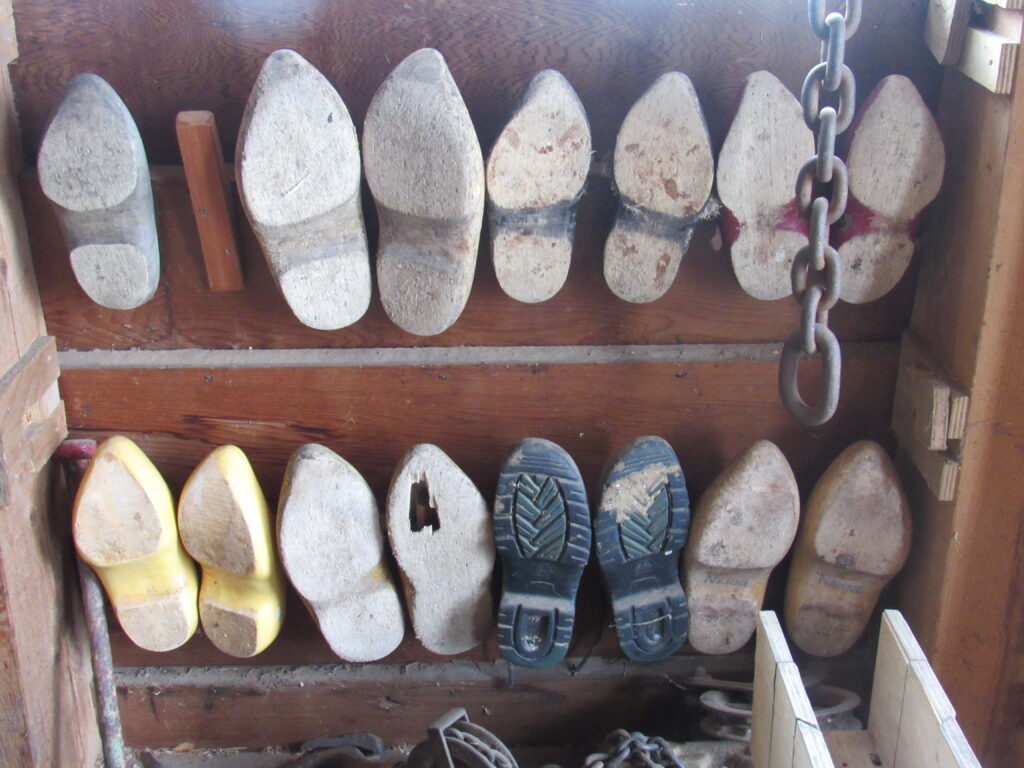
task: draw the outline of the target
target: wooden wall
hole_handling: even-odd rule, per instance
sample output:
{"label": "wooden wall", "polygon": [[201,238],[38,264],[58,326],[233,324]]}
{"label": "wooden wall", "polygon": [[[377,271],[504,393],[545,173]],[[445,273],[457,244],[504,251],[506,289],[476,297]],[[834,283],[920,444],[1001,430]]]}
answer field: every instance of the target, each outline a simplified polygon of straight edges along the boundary
{"label": "wooden wall", "polygon": [[[641,434],[661,434],[677,449],[694,500],[722,467],[756,438],[777,440],[792,463],[805,493],[828,464],[852,440],[871,436],[890,444],[888,426],[896,367],[895,344],[909,321],[916,268],[883,300],[864,306],[841,306],[831,314],[844,348],[843,394],[837,417],[826,427],[805,430],[792,421],[777,400],[777,347],[798,322],[793,300],[758,302],[743,294],[731,272],[728,251],[715,246],[714,225],[701,225],[677,280],[665,298],[640,307],[617,300],[602,283],[601,252],[614,204],[604,167],[627,109],[662,71],[680,69],[697,85],[716,148],[747,73],[773,70],[794,91],[817,56],[803,0],[380,1],[374,3],[259,0],[19,0],[14,6],[21,56],[10,68],[29,161],[65,81],[84,70],[101,74],[119,91],[138,121],[152,163],[163,263],[160,290],[150,304],[130,312],[108,311],[89,302],[73,280],[57,225],[31,171],[21,179],[34,263],[49,330],[62,350],[61,389],[75,435],[100,437],[125,432],[138,438],[176,490],[196,463],[216,444],[236,442],[255,464],[271,500],[294,447],[323,441],[362,470],[379,495],[407,447],[435,441],[464,467],[485,494],[491,494],[504,451],[521,436],[544,436],[560,442],[577,459],[591,490],[605,458],[622,442]],[[456,326],[436,338],[407,336],[388,321],[376,297],[367,315],[350,329],[320,333],[298,324],[278,295],[247,226],[241,227],[246,290],[234,294],[212,294],[204,287],[199,249],[172,132],[175,112],[209,108],[216,113],[225,151],[232,152],[242,108],[265,54],[279,47],[293,47],[316,64],[339,89],[359,127],[375,88],[402,57],[425,44],[444,53],[472,114],[486,154],[519,90],[539,68],[558,67],[572,81],[589,111],[597,162],[579,218],[578,234],[568,286],[557,297],[537,307],[519,304],[500,293],[484,244],[472,297]],[[318,735],[331,726],[318,716],[282,718],[260,688],[202,681],[173,692],[147,693],[146,677],[139,669],[124,673],[128,741],[156,745],[180,741],[234,746]],[[847,49],[862,99],[884,74],[910,75],[930,103],[936,103],[941,72],[930,57],[921,36],[924,0],[866,3],[862,28]],[[293,594],[283,637],[251,663],[295,666],[335,661]],[[115,631],[115,659],[121,666],[142,667],[235,664],[199,636],[176,653],[142,653]],[[596,656],[620,657],[611,632],[601,633],[601,587],[589,573],[581,597],[581,620],[571,655],[596,645]],[[549,717],[533,697],[488,683],[489,708],[524,731]],[[588,706],[606,709],[611,701],[645,711],[640,686],[623,694],[609,685],[580,686]],[[408,639],[387,661],[440,661]],[[378,707],[414,739],[426,724]],[[493,640],[462,661],[485,664],[499,657]],[[232,715],[232,701],[254,689],[243,725]],[[565,670],[550,673],[545,688],[556,693],[568,683]],[[398,698],[410,689],[383,675],[376,681]],[[705,660],[684,651],[677,674]],[[439,690],[432,702],[439,712],[452,700]],[[770,591],[770,603],[779,606],[779,577]],[[366,199],[368,225],[374,227],[372,203]]]}
{"label": "wooden wall", "polygon": [[[22,160],[10,79],[5,66],[0,72],[0,740],[0,764],[13,768],[56,765],[93,765],[100,754],[88,644],[78,603],[66,507],[54,507],[49,494],[51,471],[46,462],[55,445],[66,435],[64,412],[55,391],[57,371],[54,341],[47,338],[17,186]],[[0,2],[0,62],[6,63],[18,56],[10,2]]]}

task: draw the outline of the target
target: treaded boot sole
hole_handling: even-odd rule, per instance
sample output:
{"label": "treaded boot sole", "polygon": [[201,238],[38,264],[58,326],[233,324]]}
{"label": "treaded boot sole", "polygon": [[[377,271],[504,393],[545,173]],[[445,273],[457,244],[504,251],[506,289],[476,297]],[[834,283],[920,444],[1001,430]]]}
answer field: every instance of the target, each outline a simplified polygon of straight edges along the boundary
{"label": "treaded boot sole", "polygon": [[575,618],[575,599],[581,577],[589,555],[591,540],[589,513],[583,481],[573,460],[559,445],[541,438],[527,438],[514,445],[506,456],[498,482],[494,511],[494,530],[496,546],[502,561],[502,594],[498,618],[498,641],[502,654],[510,663],[537,668],[548,668],[563,660],[568,650]]}
{"label": "treaded boot sole", "polygon": [[679,558],[687,536],[690,515],[689,500],[682,469],[672,447],[660,437],[649,436],[635,439],[621,448],[606,466],[599,506],[594,524],[598,558],[610,597],[621,648],[627,656],[638,661],[656,661],[671,655],[685,643],[688,627],[688,605],[679,577]]}

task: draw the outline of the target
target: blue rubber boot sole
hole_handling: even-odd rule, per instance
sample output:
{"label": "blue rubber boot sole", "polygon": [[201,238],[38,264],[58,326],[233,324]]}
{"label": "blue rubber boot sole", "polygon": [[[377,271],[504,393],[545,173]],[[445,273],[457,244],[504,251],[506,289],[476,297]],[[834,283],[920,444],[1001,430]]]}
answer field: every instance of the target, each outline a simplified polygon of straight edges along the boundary
{"label": "blue rubber boot sole", "polygon": [[680,556],[688,534],[690,517],[689,498],[682,469],[672,447],[660,437],[640,437],[626,444],[611,459],[605,469],[599,506],[594,523],[598,557],[605,583],[609,593],[621,648],[629,658],[639,661],[654,661],[666,658],[680,648],[686,640],[689,618],[687,602],[679,575]]}
{"label": "blue rubber boot sole", "polygon": [[537,668],[551,667],[564,658],[568,650],[575,618],[575,599],[582,573],[589,556],[591,541],[590,518],[585,489],[578,469],[569,455],[555,443],[539,438],[526,438],[513,446],[507,455],[498,481],[494,511],[494,531],[497,550],[502,562],[502,592],[498,620],[498,640],[501,653],[512,664]]}

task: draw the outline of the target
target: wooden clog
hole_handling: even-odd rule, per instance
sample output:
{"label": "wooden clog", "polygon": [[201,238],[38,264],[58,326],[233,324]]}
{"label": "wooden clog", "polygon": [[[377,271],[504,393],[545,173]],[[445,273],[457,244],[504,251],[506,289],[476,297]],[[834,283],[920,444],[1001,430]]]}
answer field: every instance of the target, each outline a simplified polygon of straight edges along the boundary
{"label": "wooden clog", "polygon": [[512,117],[495,142],[487,161],[488,218],[494,267],[500,287],[512,298],[529,303],[541,302],[554,296],[565,282],[571,262],[576,205],[582,194],[590,167],[591,145],[590,129],[583,106],[568,80],[556,70],[542,70],[529,83]]}
{"label": "wooden clog", "polygon": [[606,241],[604,251],[604,274],[606,282],[615,295],[627,301],[638,303],[650,302],[662,296],[671,286],[698,219],[709,197],[714,177],[714,163],[707,129],[696,91],[688,78],[680,72],[670,72],[661,76],[630,109],[618,133],[613,160],[614,181],[619,195],[619,205],[614,226]]}
{"label": "wooden clog", "polygon": [[880,444],[863,440],[848,447],[822,475],[810,496],[794,549],[785,596],[785,619],[789,636],[802,651],[819,656],[837,656],[852,647],[865,628],[883,588],[902,567],[909,552],[911,532],[909,505],[892,462]]}
{"label": "wooden clog", "polygon": [[42,138],[38,158],[39,182],[46,197],[53,203],[67,241],[72,268],[79,285],[93,301],[105,307],[120,310],[133,309],[151,300],[159,284],[160,260],[150,175],[144,147],[135,122],[124,103],[107,82],[92,73],[76,76],[66,88]]}
{"label": "wooden clog", "polygon": [[178,521],[182,542],[189,553],[202,567],[202,580],[199,597],[199,611],[204,633],[219,650],[235,657],[248,657],[260,653],[276,638],[282,624],[284,609],[284,581],[277,562],[268,507],[257,479],[245,454],[237,446],[225,445],[214,450],[195,469],[184,486],[179,503]]}
{"label": "wooden clog", "polygon": [[401,574],[401,579],[414,631],[424,647],[435,653],[448,655],[464,652],[482,643],[493,626],[492,600],[490,586],[495,557],[493,529],[488,506],[474,484],[444,452],[431,444],[420,444],[408,451],[396,468],[390,484],[387,501],[387,521],[388,537]]}
{"label": "wooden clog", "polygon": [[123,436],[114,436],[101,444],[84,475],[74,503],[72,527],[75,546],[82,559],[94,569],[103,584],[116,616],[128,636],[136,645],[150,651],[167,651],[181,646],[194,634],[198,623],[197,603],[198,583],[195,565],[182,548],[179,540],[172,495],[160,473],[135,443]]}
{"label": "wooden clog", "polygon": [[699,652],[711,654],[731,653],[744,646],[755,631],[757,612],[761,609],[769,575],[788,552],[797,530],[800,506],[799,491],[789,463],[775,444],[763,440],[757,442],[725,468],[703,495],[694,513],[684,555],[685,588],[690,608],[689,642]]}
{"label": "wooden clog", "polygon": [[241,201],[274,277],[291,310],[302,323],[313,328],[329,330],[351,325],[365,313],[371,297],[370,265],[360,199],[360,157],[355,129],[345,103],[324,76],[300,55],[290,50],[277,50],[266,59],[250,95],[241,124],[236,153],[236,173]]}
{"label": "wooden clog", "polygon": [[718,158],[717,191],[723,207],[723,235],[729,246],[734,273],[743,291],[758,299],[769,300],[779,299],[791,295],[791,268],[796,253],[809,242],[807,223],[800,219],[796,204],[795,185],[800,167],[815,153],[814,136],[804,122],[800,102],[773,74],[761,70],[748,76],[736,111]]}
{"label": "wooden clog", "polygon": [[278,516],[278,542],[282,562],[289,579],[304,600],[331,649],[344,660],[356,662],[373,661],[386,656],[397,647],[404,637],[404,619],[396,587],[385,561],[385,546],[380,513],[371,490],[357,470],[335,453],[322,445],[306,444],[295,451],[289,461],[280,498]]}
{"label": "wooden clog", "polygon": [[852,136],[847,162],[850,180],[850,200],[846,225],[836,232],[836,242],[843,267],[841,300],[852,303],[865,303],[879,298],[892,289],[906,270],[914,251],[914,240],[922,211],[938,194],[944,173],[945,155],[941,136],[932,116],[913,83],[903,75],[891,75],[882,80],[864,103],[851,130]]}
{"label": "wooden clog", "polygon": [[377,265],[378,284],[384,307],[390,319],[407,332],[423,336],[441,333],[456,321],[468,300],[475,270],[484,201],[484,172],[481,150],[467,108],[440,52],[421,48],[399,63],[373,96],[364,124],[363,155],[366,178],[377,207],[380,226]]}

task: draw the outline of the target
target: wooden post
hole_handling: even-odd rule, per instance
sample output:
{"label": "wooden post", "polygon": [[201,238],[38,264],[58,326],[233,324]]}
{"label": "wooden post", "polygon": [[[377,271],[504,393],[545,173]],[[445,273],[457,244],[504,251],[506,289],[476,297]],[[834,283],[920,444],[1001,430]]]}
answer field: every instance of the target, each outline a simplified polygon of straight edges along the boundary
{"label": "wooden post", "polygon": [[213,113],[208,111],[185,111],[177,113],[176,130],[210,287],[212,291],[228,291],[241,290],[244,286],[238,252],[234,220],[234,208],[230,195],[230,181],[227,175]]}

